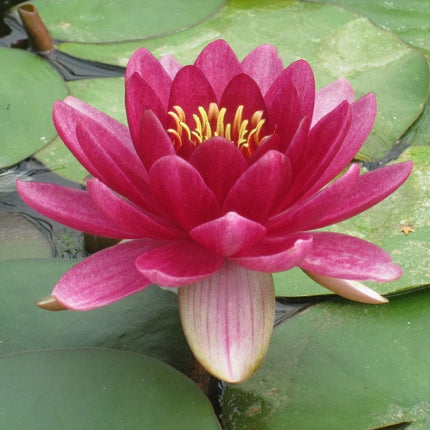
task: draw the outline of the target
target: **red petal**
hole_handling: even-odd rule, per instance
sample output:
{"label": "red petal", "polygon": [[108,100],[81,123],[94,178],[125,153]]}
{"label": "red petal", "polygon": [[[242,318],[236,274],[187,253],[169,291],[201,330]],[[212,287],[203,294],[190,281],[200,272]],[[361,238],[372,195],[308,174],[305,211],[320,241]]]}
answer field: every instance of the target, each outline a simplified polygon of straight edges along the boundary
{"label": "red petal", "polygon": [[258,47],[249,53],[243,60],[241,64],[243,71],[252,77],[258,85],[263,95],[265,95],[268,90],[273,83],[283,71],[284,69],[282,61],[275,47],[266,44]]}
{"label": "red petal", "polygon": [[154,215],[145,213],[137,207],[123,199],[98,180],[87,180],[88,193],[98,209],[114,222],[119,228],[132,231],[141,237],[156,239],[176,239],[185,236],[184,232],[176,226],[170,225],[165,221]]}
{"label": "red petal", "polygon": [[197,225],[204,223],[219,216],[219,206],[215,197],[211,190],[207,187],[198,171],[186,161],[179,157],[175,156],[166,156],[154,163],[150,171],[150,184],[155,196],[172,219],[185,229],[191,229]]}
{"label": "red petal", "polygon": [[273,209],[277,207],[287,191],[290,183],[290,177],[291,173],[289,160],[282,154],[273,150],[268,152],[246,170],[233,186],[227,195],[223,207],[223,213],[231,211],[236,212],[247,218],[263,223],[272,213]]}
{"label": "red petal", "polygon": [[383,282],[397,279],[402,273],[400,267],[392,263],[390,255],[382,249],[371,243],[355,237],[336,233],[322,232],[317,232],[312,234],[313,238],[313,244],[312,249],[299,266],[303,269],[314,273],[320,275],[351,280],[370,280]]}
{"label": "red petal", "polygon": [[122,229],[116,225],[96,207],[86,191],[71,189],[57,185],[41,183],[17,181],[17,189],[22,199],[32,208],[46,216],[58,222],[77,230],[92,234],[106,237],[123,239],[140,237],[132,229],[128,228]]}
{"label": "red petal", "polygon": [[125,76],[126,83],[133,74],[138,73],[143,79],[154,91],[158,96],[162,104],[166,109],[168,102],[172,80],[158,60],[145,48],[141,48],[134,52],[128,63]]}
{"label": "red petal", "polygon": [[246,169],[247,165],[245,159],[239,149],[230,141],[224,138],[218,137],[214,137],[200,144],[194,151],[189,159],[189,163],[195,167],[200,173],[206,184],[213,192],[217,198],[221,206],[226,195],[235,182]]}
{"label": "red petal", "polygon": [[156,246],[155,242],[144,240],[136,240],[119,244],[92,255],[68,271],[58,282],[52,293],[53,297],[65,307],[76,310],[88,310],[107,305],[122,299],[143,289],[152,283],[135,269],[135,260],[139,255],[152,247]]}
{"label": "red petal", "polygon": [[223,40],[216,40],[205,47],[198,56],[194,64],[196,66],[202,71],[213,88],[216,98],[214,101],[219,101],[227,85],[234,76],[242,72],[242,69],[238,60],[235,54],[228,44]]}
{"label": "red petal", "polygon": [[218,256],[197,244],[189,240],[179,240],[170,242],[148,251],[139,256],[136,261],[136,267],[145,277],[162,286],[171,287],[186,285],[208,277],[217,271],[221,266],[223,261],[223,257]]}
{"label": "red petal", "polygon": [[287,237],[281,240],[271,241],[270,238],[265,239],[253,247],[248,249],[229,259],[239,265],[248,269],[271,273],[289,270],[295,266],[299,266],[310,250],[312,246],[312,236],[308,234],[301,234]]}
{"label": "red petal", "polygon": [[181,63],[172,55],[168,54],[162,57],[161,57],[159,61],[161,65],[162,65],[164,69],[171,78],[173,81],[173,79],[177,73],[182,67]]}
{"label": "red petal", "polygon": [[200,244],[208,248],[218,255],[226,256],[230,256],[237,253],[243,249],[245,249],[259,241],[265,236],[266,228],[260,224],[243,217],[234,212],[230,212],[221,217],[198,226],[190,231],[190,237]]}

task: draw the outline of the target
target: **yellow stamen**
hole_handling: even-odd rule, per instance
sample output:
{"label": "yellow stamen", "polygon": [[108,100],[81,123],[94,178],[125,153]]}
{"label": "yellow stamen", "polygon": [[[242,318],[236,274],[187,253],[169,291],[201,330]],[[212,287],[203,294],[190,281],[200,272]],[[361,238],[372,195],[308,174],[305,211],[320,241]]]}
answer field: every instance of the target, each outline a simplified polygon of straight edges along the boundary
{"label": "yellow stamen", "polygon": [[265,136],[261,136],[265,120],[263,117],[263,111],[258,111],[254,112],[251,118],[243,118],[244,105],[239,105],[236,110],[232,122],[226,123],[225,118],[228,110],[224,107],[220,108],[216,103],[210,103],[208,110],[198,106],[198,113],[194,113],[192,116],[194,123],[192,127],[188,122],[184,110],[179,106],[175,106],[167,113],[173,119],[173,127],[168,129],[167,131],[171,137],[173,146],[177,152],[182,148],[184,142],[189,142],[195,146],[214,136],[223,137],[231,141],[238,147],[245,156],[251,156],[261,143]]}

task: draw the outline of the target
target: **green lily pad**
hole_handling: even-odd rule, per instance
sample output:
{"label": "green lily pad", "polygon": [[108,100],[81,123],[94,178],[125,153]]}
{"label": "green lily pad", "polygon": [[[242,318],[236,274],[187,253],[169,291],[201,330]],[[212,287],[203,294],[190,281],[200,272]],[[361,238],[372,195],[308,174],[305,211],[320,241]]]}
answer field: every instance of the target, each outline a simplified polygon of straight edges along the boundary
{"label": "green lily pad", "polygon": [[193,61],[203,47],[209,42],[221,37],[227,40],[241,57],[261,43],[271,43],[276,46],[286,64],[300,58],[306,58],[315,70],[318,88],[342,76],[350,80],[358,96],[368,92],[374,92],[378,100],[378,116],[374,131],[358,156],[364,160],[384,159],[392,147],[421,113],[427,94],[429,79],[428,66],[424,55],[408,46],[391,33],[373,25],[369,20],[346,10],[326,5],[321,5],[282,0],[275,2],[230,0],[224,9],[208,21],[182,32],[164,37],[149,40],[107,45],[67,44],[58,45],[59,49],[76,56],[104,62],[125,65],[133,51],[143,45],[148,48],[156,55],[173,54],[185,64]]}
{"label": "green lily pad", "polygon": [[430,304],[430,289],[393,298],[389,304],[376,306],[355,304],[339,300],[316,305],[276,327],[267,357],[261,368],[249,382],[236,386],[227,386],[222,402],[222,419],[225,430],[259,429],[263,430],[308,429],[352,430],[373,429],[401,423],[411,423],[407,430],[430,429],[430,386],[428,382],[428,359],[430,352],[428,337],[430,326],[428,311]]}
{"label": "green lily pad", "polygon": [[0,215],[0,260],[7,260],[17,258],[47,258],[52,257],[53,251],[50,243],[46,237],[32,222],[20,215],[13,213],[4,213]]}
{"label": "green lily pad", "polygon": [[34,301],[49,295],[53,287],[64,272],[76,264],[76,260],[40,259],[36,260],[12,260],[0,262],[0,323],[1,331],[0,356],[25,350],[72,347],[88,347],[95,346],[144,353],[160,359],[185,372],[190,368],[191,354],[182,332],[177,306],[177,296],[170,292],[162,290],[156,286],[152,286],[139,293],[106,307],[86,312],[63,311],[59,312],[51,312],[40,309],[34,305]]}
{"label": "green lily pad", "polygon": [[197,5],[194,0],[164,0],[160,2],[153,2],[149,0],[118,0],[114,2],[108,2],[101,0],[94,0],[90,2],[83,0],[38,0],[35,4],[50,33],[55,39],[79,42],[89,42],[102,43],[147,38],[179,31],[196,24],[206,19],[223,6],[223,0],[208,0]]}
{"label": "green lily pad", "polygon": [[0,398],[0,428],[30,430],[37,429],[52,430],[103,429],[185,429],[214,430],[220,428],[209,401],[191,380],[160,361],[137,354],[108,350],[86,349],[28,352],[0,358],[0,376],[2,383]]}
{"label": "green lily pad", "polygon": [[[428,221],[430,217],[430,148],[426,146],[408,148],[397,161],[413,159],[414,169],[409,179],[393,194],[379,204],[348,220],[325,229],[325,230],[348,234],[368,240],[382,247],[392,255],[394,262],[403,268],[403,275],[396,281],[384,283],[364,282],[369,286],[382,294],[392,294],[430,284],[430,229]],[[275,287],[277,296],[301,296],[329,294],[329,291],[319,286],[311,280],[298,269],[294,269],[290,271],[274,274]]]}
{"label": "green lily pad", "polygon": [[[97,79],[91,79],[79,80],[67,82],[67,86],[71,95],[84,101],[104,112],[121,122],[127,123],[124,105],[124,78],[99,78]],[[69,180],[84,184],[88,173],[84,167],[77,161],[58,136],[53,141],[34,154],[35,158],[45,165],[45,166],[59,175]]]}
{"label": "green lily pad", "polygon": [[56,133],[52,123],[51,111],[54,100],[64,98],[67,94],[67,90],[61,77],[54,68],[38,56],[25,51],[0,47],[0,63],[8,67],[1,67],[0,74],[0,169],[17,163],[30,155],[53,139]]}
{"label": "green lily pad", "polygon": [[419,0],[406,1],[402,0],[379,1],[369,0],[305,0],[320,3],[338,5],[352,10],[355,12],[366,16],[376,24],[396,34],[409,44],[430,54],[430,2]]}

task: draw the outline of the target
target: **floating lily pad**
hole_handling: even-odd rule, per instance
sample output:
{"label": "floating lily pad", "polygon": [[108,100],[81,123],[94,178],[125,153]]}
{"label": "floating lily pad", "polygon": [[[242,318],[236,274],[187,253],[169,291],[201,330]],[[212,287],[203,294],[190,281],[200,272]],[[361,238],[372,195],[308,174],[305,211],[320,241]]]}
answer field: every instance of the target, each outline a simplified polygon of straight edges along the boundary
{"label": "floating lily pad", "polygon": [[17,258],[48,258],[52,256],[53,252],[52,246],[44,234],[34,224],[24,217],[14,213],[4,213],[0,215],[0,260],[7,260]]}
{"label": "floating lily pad", "polygon": [[376,24],[395,33],[405,41],[410,44],[430,54],[430,2],[419,0],[406,1],[402,0],[381,1],[367,0],[305,0],[320,3],[338,5],[350,9],[357,13],[367,16]]}
{"label": "floating lily pad", "polygon": [[427,61],[421,53],[412,49],[391,33],[373,25],[370,21],[349,11],[331,6],[281,0],[276,2],[230,0],[224,9],[208,21],[180,33],[150,40],[108,45],[60,44],[58,48],[75,56],[116,64],[125,65],[134,50],[143,45],[159,56],[169,53],[174,55],[185,64],[193,61],[200,51],[207,43],[220,37],[226,39],[241,58],[258,44],[271,43],[276,46],[286,64],[300,58],[308,59],[315,71],[318,87],[322,86],[340,77],[347,77],[353,85],[358,96],[368,92],[374,92],[378,100],[378,116],[374,131],[360,153],[360,158],[364,160],[382,159],[390,152],[391,148],[421,113],[427,94],[429,78]]}
{"label": "floating lily pad", "polygon": [[282,430],[289,428],[297,430],[321,429],[340,430],[349,429],[353,430],[372,429],[403,423],[411,423],[407,430],[430,429],[430,386],[428,382],[428,359],[430,352],[428,337],[430,322],[428,310],[430,305],[430,289],[393,298],[389,304],[376,306],[350,303],[341,300],[319,304],[286,321],[275,328],[268,354],[261,368],[249,382],[236,386],[227,386],[222,403],[222,418],[225,430],[265,429]]}
{"label": "floating lily pad", "polygon": [[195,0],[164,0],[160,2],[155,2],[148,0],[118,0],[114,2],[107,2],[103,0],[94,0],[90,2],[85,0],[38,0],[35,4],[49,31],[55,39],[79,42],[91,42],[102,43],[147,38],[179,31],[196,24],[206,19],[222,7],[224,0],[208,0],[203,3],[196,4]]}
{"label": "floating lily pad", "polygon": [[[67,82],[67,86],[71,95],[83,100],[121,122],[126,123],[126,118],[124,104],[124,78],[100,78],[98,79],[87,79]],[[84,167],[77,161],[58,136],[52,142],[33,155],[48,168],[64,178],[80,183],[84,183],[88,173]]]}
{"label": "floating lily pad", "polygon": [[[397,161],[413,159],[414,169],[406,183],[384,201],[362,213],[348,220],[325,229],[355,236],[368,240],[380,246],[390,253],[395,263],[399,264],[403,269],[403,275],[397,281],[384,283],[368,282],[365,283],[382,294],[389,294],[407,290],[430,284],[430,228],[429,224],[430,214],[430,148],[426,146],[408,148]],[[312,281],[298,269],[280,273],[274,275],[276,294],[280,296],[299,296],[328,294],[329,292]]]}
{"label": "floating lily pad", "polygon": [[139,293],[106,307],[86,312],[63,311],[59,312],[50,312],[35,307],[34,301],[49,295],[61,275],[76,263],[76,260],[41,259],[37,260],[11,260],[0,263],[0,325],[1,329],[0,355],[26,350],[72,347],[87,347],[96,346],[144,353],[160,359],[185,372],[190,368],[191,355],[182,332],[177,306],[177,296],[170,292],[162,290],[156,286],[150,287]]}
{"label": "floating lily pad", "polygon": [[110,350],[80,349],[41,351],[17,354],[0,358],[0,377],[2,381],[2,388],[0,392],[0,427],[6,429],[32,430],[37,429],[51,430],[102,429],[116,430],[145,428],[150,429],[185,429],[214,430],[220,428],[209,401],[191,380],[160,361],[142,355]]}
{"label": "floating lily pad", "polygon": [[67,90],[61,77],[54,68],[41,58],[26,51],[4,48],[0,48],[0,63],[5,66],[0,69],[0,168],[6,167],[15,164],[29,156],[52,140],[56,135],[51,116],[52,106],[55,100],[64,98],[67,94]]}

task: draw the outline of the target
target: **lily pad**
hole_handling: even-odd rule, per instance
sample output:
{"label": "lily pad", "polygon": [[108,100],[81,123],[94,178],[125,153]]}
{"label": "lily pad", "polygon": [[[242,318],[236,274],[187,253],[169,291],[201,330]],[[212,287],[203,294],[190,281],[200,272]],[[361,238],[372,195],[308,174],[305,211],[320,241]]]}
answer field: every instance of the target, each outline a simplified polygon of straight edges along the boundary
{"label": "lily pad", "polygon": [[[392,255],[394,262],[400,265],[403,269],[403,275],[396,281],[384,283],[364,282],[369,286],[382,294],[392,294],[430,284],[430,229],[428,221],[430,217],[430,148],[426,146],[408,148],[397,161],[413,159],[414,169],[409,179],[396,192],[374,207],[348,220],[325,229],[355,236],[368,240],[382,247]],[[276,294],[280,296],[300,296],[329,294],[329,291],[319,286],[312,281],[298,269],[280,273],[274,275]]]}
{"label": "lily pad", "polygon": [[15,164],[29,156],[52,140],[56,134],[52,123],[51,110],[55,100],[64,98],[67,94],[67,90],[61,77],[54,68],[41,58],[26,51],[4,48],[0,48],[0,63],[8,66],[1,68],[0,75],[0,169]]}
{"label": "lily pad", "polygon": [[[67,86],[71,95],[83,100],[121,122],[126,123],[126,117],[124,105],[124,78],[99,78],[97,79],[91,79],[79,80],[67,82]],[[77,161],[58,136],[53,141],[34,154],[35,157],[48,168],[66,179],[84,184],[88,173],[84,167]]]}
{"label": "lily pad", "polygon": [[49,312],[35,307],[34,301],[49,295],[53,287],[64,272],[76,264],[77,260],[43,259],[33,260],[12,260],[0,262],[0,325],[1,329],[0,356],[25,350],[72,347],[89,347],[93,346],[118,349],[148,354],[164,361],[184,372],[190,368],[191,354],[182,332],[177,306],[177,295],[154,286],[150,287],[139,293],[106,307],[86,312],[63,311],[59,312]]}
{"label": "lily pad", "polygon": [[183,429],[215,430],[220,428],[209,401],[191,380],[160,361],[141,355],[117,351],[90,349],[40,351],[17,354],[0,358],[0,377],[2,381],[2,388],[0,392],[0,428],[29,430],[38,429],[50,430],[103,429]]}
{"label": "lily pad", "polygon": [[103,0],[94,0],[90,2],[83,0],[38,0],[36,3],[39,13],[51,34],[55,39],[79,42],[91,42],[102,43],[147,38],[179,31],[201,22],[217,11],[223,4],[224,0],[209,0],[197,5],[194,0],[164,0],[160,2],[155,2],[148,0],[118,0],[114,2],[107,2]]}
{"label": "lily pad", "polygon": [[236,386],[227,386],[222,402],[222,419],[225,430],[260,429],[264,430],[303,429],[357,430],[382,428],[386,426],[410,423],[408,430],[426,429],[430,427],[430,386],[427,379],[430,348],[428,337],[430,326],[428,311],[430,304],[430,289],[394,297],[387,305],[364,305],[337,300],[316,305],[276,327],[268,354],[261,368],[249,382]]}
{"label": "lily pad", "polygon": [[47,258],[52,257],[53,249],[46,236],[32,222],[20,215],[13,213],[0,213],[0,260],[7,260],[17,258]]}

